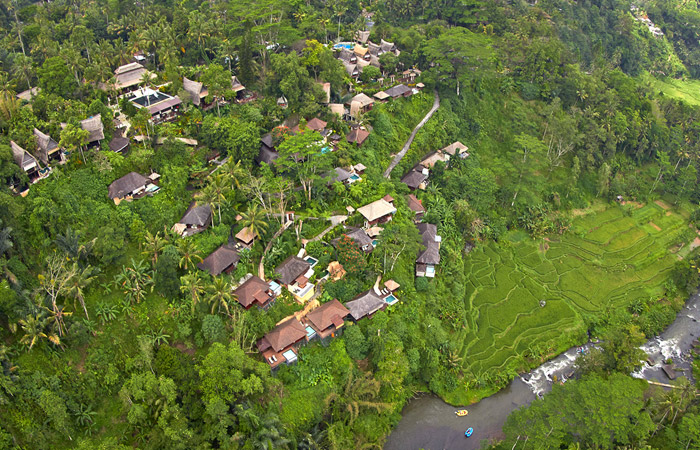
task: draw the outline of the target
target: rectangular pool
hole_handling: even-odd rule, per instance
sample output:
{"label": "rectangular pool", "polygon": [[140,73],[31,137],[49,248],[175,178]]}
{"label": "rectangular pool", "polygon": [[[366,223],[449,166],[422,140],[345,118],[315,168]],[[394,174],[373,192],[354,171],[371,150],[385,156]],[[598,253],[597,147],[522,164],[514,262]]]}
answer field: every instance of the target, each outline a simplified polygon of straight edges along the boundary
{"label": "rectangular pool", "polygon": [[392,305],[399,301],[398,300],[393,294],[390,294],[384,298],[384,300],[388,305]]}
{"label": "rectangular pool", "polygon": [[310,264],[312,268],[318,263],[318,260],[315,258],[311,256],[307,256],[303,259]]}
{"label": "rectangular pool", "polygon": [[309,340],[315,337],[316,336],[316,332],[312,327],[308,326],[306,326],[305,329],[306,329],[307,339]]}

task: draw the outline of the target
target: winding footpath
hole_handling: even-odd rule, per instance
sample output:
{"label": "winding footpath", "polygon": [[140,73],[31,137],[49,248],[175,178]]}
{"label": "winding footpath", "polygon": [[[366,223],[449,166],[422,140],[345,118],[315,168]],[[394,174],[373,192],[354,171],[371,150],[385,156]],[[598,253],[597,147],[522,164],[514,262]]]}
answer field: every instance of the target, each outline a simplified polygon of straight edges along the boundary
{"label": "winding footpath", "polygon": [[389,179],[392,171],[404,157],[413,141],[417,133],[433,115],[440,105],[440,99],[437,90],[434,90],[435,96],[433,105],[431,109],[421,121],[413,130],[401,151],[397,154],[384,173],[385,178]]}

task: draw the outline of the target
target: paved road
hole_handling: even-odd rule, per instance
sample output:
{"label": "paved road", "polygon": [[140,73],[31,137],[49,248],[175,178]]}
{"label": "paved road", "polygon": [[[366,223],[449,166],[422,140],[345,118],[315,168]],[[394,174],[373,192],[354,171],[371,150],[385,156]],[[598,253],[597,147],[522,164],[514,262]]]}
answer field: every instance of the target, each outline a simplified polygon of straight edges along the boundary
{"label": "paved road", "polygon": [[386,170],[384,174],[385,178],[389,179],[392,171],[405,155],[413,141],[417,133],[425,124],[439,107],[440,105],[440,99],[437,90],[435,90],[435,97],[433,105],[431,109],[416,127],[415,127],[401,151],[397,154]]}

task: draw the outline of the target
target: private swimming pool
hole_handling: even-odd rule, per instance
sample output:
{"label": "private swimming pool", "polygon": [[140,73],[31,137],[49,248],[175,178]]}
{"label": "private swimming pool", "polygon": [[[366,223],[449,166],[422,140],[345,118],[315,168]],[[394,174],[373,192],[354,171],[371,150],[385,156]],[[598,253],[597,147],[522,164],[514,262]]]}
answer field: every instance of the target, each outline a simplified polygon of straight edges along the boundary
{"label": "private swimming pool", "polygon": [[318,260],[315,258],[311,256],[307,256],[303,259],[310,264],[312,268],[318,263]]}
{"label": "private swimming pool", "polygon": [[358,175],[353,173],[349,178],[350,181],[353,182],[360,180],[362,178]]}
{"label": "private swimming pool", "polygon": [[389,294],[388,296],[384,298],[384,300],[388,305],[392,305],[399,301],[398,300],[393,294]]}
{"label": "private swimming pool", "polygon": [[352,43],[346,42],[342,42],[337,44],[336,43],[333,47],[334,49],[338,49],[343,48],[350,50],[354,49],[354,44]]}

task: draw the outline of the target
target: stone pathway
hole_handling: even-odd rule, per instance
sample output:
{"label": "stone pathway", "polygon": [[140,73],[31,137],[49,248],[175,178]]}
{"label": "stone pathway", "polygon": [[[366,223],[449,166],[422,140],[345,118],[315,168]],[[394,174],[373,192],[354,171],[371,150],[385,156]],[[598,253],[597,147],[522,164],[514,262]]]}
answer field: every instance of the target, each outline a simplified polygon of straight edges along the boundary
{"label": "stone pathway", "polygon": [[435,92],[435,97],[433,105],[431,109],[416,127],[415,127],[401,151],[396,155],[394,159],[386,170],[384,174],[385,178],[389,179],[392,171],[405,155],[413,141],[417,133],[425,124],[439,107],[440,105],[440,99],[437,90]]}

